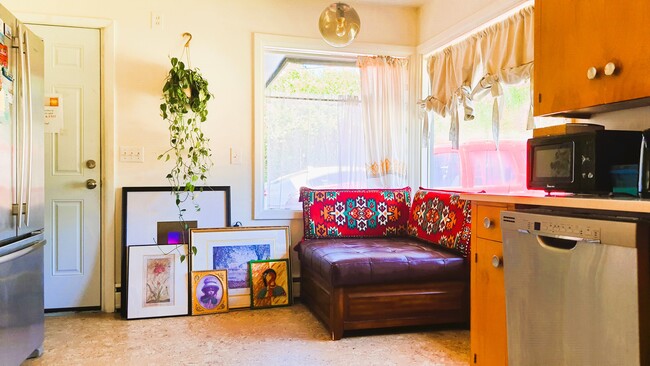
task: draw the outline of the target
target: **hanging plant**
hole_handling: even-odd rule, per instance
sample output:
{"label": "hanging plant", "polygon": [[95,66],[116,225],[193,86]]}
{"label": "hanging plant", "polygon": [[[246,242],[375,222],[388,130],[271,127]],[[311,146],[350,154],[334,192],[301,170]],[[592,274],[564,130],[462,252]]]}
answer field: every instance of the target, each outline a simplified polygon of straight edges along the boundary
{"label": "hanging plant", "polygon": [[[205,122],[208,114],[207,105],[212,96],[208,89],[208,83],[197,69],[186,68],[184,63],[176,58],[171,58],[171,66],[163,88],[163,102],[160,106],[160,113],[163,119],[168,122],[170,148],[158,156],[158,160],[171,161],[175,164],[166,176],[172,188],[172,193],[179,211],[179,216],[184,227],[183,233],[187,228],[182,216],[186,210],[180,206],[189,199],[194,200],[196,185],[207,180],[207,173],[213,164],[211,160],[211,150],[209,146],[209,140],[201,130],[201,123]],[[199,211],[200,207],[194,202],[195,209]],[[192,248],[194,254],[197,248]]]}

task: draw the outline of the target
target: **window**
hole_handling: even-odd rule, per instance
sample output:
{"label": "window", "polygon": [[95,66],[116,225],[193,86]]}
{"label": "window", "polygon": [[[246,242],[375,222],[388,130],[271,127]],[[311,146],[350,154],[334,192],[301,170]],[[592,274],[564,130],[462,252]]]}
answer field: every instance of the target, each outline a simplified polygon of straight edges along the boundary
{"label": "window", "polygon": [[[534,16],[532,2],[527,2],[520,8],[516,8],[493,23],[477,28],[475,32],[442,49],[434,51],[427,59],[428,89],[429,94],[422,103],[433,116],[430,149],[425,157],[427,174],[423,174],[425,184],[435,187],[497,193],[509,193],[526,191],[526,142],[533,132],[527,130],[531,105],[531,89],[530,80],[533,66]],[[534,120],[537,126],[557,123],[561,121],[546,118]]]}
{"label": "window", "polygon": [[[500,117],[499,147],[494,141],[492,131],[493,98],[486,97],[474,103],[475,119],[470,121],[461,120],[459,124],[459,149],[452,149],[449,139],[450,119],[449,114],[444,118],[436,114],[433,118],[431,137],[431,151],[428,181],[428,186],[438,188],[456,189],[476,191],[485,191],[489,193],[513,193],[526,191],[526,140],[532,136],[532,130],[526,130],[530,104],[530,80],[526,79],[519,84],[503,86],[503,110]],[[558,118],[545,118],[536,120],[536,126],[558,124]]]}
{"label": "window", "polygon": [[255,34],[255,219],[284,219],[301,217],[302,205],[299,201],[299,188],[303,186],[314,188],[339,188],[372,187],[377,185],[366,178],[364,134],[361,119],[360,86],[360,75],[356,57],[366,52],[358,52],[366,48],[400,56],[408,55],[414,50],[402,47],[357,44],[346,47],[345,52],[334,51],[321,40]]}
{"label": "window", "polygon": [[356,117],[350,122],[360,124],[359,87],[359,72],[354,60],[342,61],[331,61],[323,57],[305,59],[300,56],[274,53],[266,57],[283,59],[277,66],[271,65],[266,71],[272,75],[265,88],[264,141],[264,178],[265,182],[264,209],[282,209],[298,210],[302,207],[298,199],[299,187],[304,186],[315,188],[339,188],[349,184],[346,174],[350,167],[343,162],[358,146],[344,143],[343,135],[346,109]]}

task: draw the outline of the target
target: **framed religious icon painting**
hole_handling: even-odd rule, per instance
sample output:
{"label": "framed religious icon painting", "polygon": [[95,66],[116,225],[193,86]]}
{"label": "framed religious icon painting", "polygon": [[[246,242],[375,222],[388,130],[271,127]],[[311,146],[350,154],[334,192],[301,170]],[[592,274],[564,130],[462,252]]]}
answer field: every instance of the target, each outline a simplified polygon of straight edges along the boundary
{"label": "framed religious icon painting", "polygon": [[228,311],[228,298],[227,275],[226,270],[209,270],[205,271],[195,271],[191,273],[192,281],[192,303],[191,314],[196,315],[226,312]]}
{"label": "framed religious icon painting", "polygon": [[290,306],[292,303],[290,276],[290,268],[288,259],[281,259],[277,260],[270,260],[250,261],[248,265],[250,282],[250,293],[251,309],[285,306]]}
{"label": "framed religious icon painting", "polygon": [[243,308],[250,308],[250,296],[248,262],[254,260],[289,259],[289,247],[290,239],[288,226],[269,226],[267,227],[237,227],[202,229],[190,229],[190,244],[196,252],[190,257],[191,271],[214,270],[223,269],[227,271],[228,294],[228,309]]}

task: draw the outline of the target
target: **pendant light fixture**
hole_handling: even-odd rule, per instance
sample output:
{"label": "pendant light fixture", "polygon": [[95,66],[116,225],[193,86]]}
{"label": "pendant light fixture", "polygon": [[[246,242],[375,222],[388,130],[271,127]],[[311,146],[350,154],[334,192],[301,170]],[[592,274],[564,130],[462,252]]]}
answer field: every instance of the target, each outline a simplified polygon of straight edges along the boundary
{"label": "pendant light fixture", "polygon": [[344,47],[353,42],[360,30],[361,24],[360,19],[356,11],[350,6],[344,3],[331,3],[321,14],[319,21],[319,30],[324,40],[333,47]]}

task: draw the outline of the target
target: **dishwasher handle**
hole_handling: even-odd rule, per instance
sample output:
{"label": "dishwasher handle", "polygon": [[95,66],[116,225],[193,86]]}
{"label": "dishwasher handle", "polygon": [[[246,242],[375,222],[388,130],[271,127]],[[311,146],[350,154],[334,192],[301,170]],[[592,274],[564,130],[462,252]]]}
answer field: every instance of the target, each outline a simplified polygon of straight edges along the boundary
{"label": "dishwasher handle", "polygon": [[44,246],[46,242],[45,240],[40,240],[42,241],[38,241],[31,245],[17,250],[9,253],[0,257],[0,264],[6,263],[21,257],[30,253]]}
{"label": "dishwasher handle", "polygon": [[576,238],[557,236],[553,236],[537,235],[538,242],[543,246],[563,250],[571,250],[575,248],[578,242],[583,240]]}

